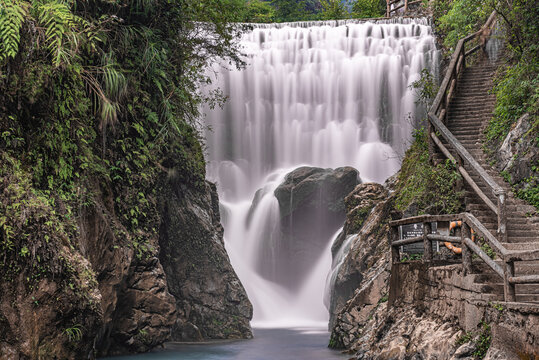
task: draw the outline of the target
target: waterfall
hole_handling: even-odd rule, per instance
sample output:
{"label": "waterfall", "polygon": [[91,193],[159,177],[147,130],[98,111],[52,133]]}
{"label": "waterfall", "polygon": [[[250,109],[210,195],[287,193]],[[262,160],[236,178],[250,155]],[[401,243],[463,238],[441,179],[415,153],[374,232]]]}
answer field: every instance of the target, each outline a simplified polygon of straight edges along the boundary
{"label": "waterfall", "polygon": [[217,182],[220,195],[226,246],[233,264],[254,306],[254,325],[288,325],[327,321],[328,315],[323,303],[325,280],[331,265],[331,238],[323,255],[312,261],[317,263],[311,272],[302,276],[294,291],[268,279],[267,273],[286,264],[267,263],[279,245],[279,206],[273,193],[288,172],[302,165],[334,168],[348,165],[357,168],[363,181],[382,182],[399,169],[402,156],[409,143],[411,132],[424,111],[416,105],[414,90],[410,88],[411,83],[419,79],[420,72],[425,66],[435,73],[438,57],[431,28],[426,19],[403,19],[376,22],[338,21],[255,25],[252,31],[245,33],[241,40],[247,66],[244,70],[216,69],[217,77],[215,84],[230,98],[223,109],[204,108],[207,126],[208,177]]}

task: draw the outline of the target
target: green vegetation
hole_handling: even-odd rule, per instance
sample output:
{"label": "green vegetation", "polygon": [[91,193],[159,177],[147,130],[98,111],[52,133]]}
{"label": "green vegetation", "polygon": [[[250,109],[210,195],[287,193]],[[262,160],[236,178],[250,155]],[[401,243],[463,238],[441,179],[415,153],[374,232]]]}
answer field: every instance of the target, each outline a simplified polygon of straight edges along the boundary
{"label": "green vegetation", "polygon": [[[413,143],[406,153],[398,177],[395,206],[400,212],[413,207],[418,214],[432,214],[459,213],[463,205],[462,199],[464,194],[462,191],[457,191],[457,184],[463,180],[456,168],[455,164],[448,159],[443,163],[433,166],[430,160],[428,136],[426,129],[422,127],[413,132]],[[411,88],[415,90],[417,103],[428,109],[437,93],[438,88],[433,75],[425,68],[421,73],[420,79],[412,83]]]}
{"label": "green vegetation", "polygon": [[357,0],[352,7],[352,18],[375,18],[384,17],[386,12],[386,2],[381,0]]}
{"label": "green vegetation", "polygon": [[82,338],[83,337],[82,326],[78,324],[71,327],[65,329],[64,332],[67,336],[70,342],[79,342]]}
{"label": "green vegetation", "polygon": [[502,304],[498,303],[489,302],[489,305],[500,312],[502,312],[504,310],[504,306]]}
{"label": "green vegetation", "polygon": [[344,344],[342,339],[341,338],[336,332],[332,332],[330,337],[330,341],[329,342],[328,347],[332,349],[342,349],[344,348]]}
{"label": "green vegetation", "polygon": [[456,340],[456,347],[467,343],[472,342],[475,347],[475,349],[472,355],[476,359],[483,359],[487,352],[490,347],[492,338],[491,333],[491,326],[483,320],[480,324],[480,330],[477,332],[466,332]]}
{"label": "green vegetation", "polygon": [[410,254],[404,253],[400,261],[403,262],[420,260],[423,258],[423,254],[421,253],[414,253]]}
{"label": "green vegetation", "polygon": [[321,3],[322,10],[321,15],[321,19],[326,20],[333,20],[349,18],[350,15],[347,9],[341,0],[321,0],[320,5]]}
{"label": "green vegetation", "polygon": [[398,179],[396,194],[396,209],[403,211],[411,206],[416,206],[418,214],[426,214],[459,213],[463,204],[462,200],[463,192],[455,192],[457,182],[461,180],[461,176],[456,170],[455,164],[448,160],[444,163],[432,166],[429,160],[428,141],[427,134],[424,128],[420,128],[414,132],[414,140],[410,148],[406,153]]}
{"label": "green vegetation", "polygon": [[260,0],[249,0],[246,4],[244,19],[245,22],[256,23],[270,23],[275,21],[275,9],[267,2]]}
{"label": "green vegetation", "polygon": [[[97,211],[109,223],[117,240],[115,247],[130,247],[140,259],[155,251],[149,243],[157,236],[159,221],[156,199],[159,187],[166,180],[197,188],[205,187],[205,164],[197,126],[200,104],[206,101],[215,106],[224,100],[220,93],[203,94],[198,89],[211,80],[203,70],[218,58],[224,58],[237,67],[241,65],[235,40],[244,28],[236,24],[243,1],[196,0],[121,2],[100,1],[89,3],[84,2],[4,0],[0,4],[0,249],[0,271],[5,282],[24,277],[29,292],[44,278],[54,279],[66,294],[73,294],[95,307],[92,291],[97,283],[88,263],[77,254],[81,236],[80,224],[87,212]],[[77,338],[77,330],[66,331],[69,338]]]}
{"label": "green vegetation", "polygon": [[[539,146],[539,9],[534,2],[523,0],[511,0],[502,2],[498,0],[456,0],[449,2],[441,0],[436,0],[432,5],[437,32],[444,40],[443,44],[447,50],[454,49],[458,40],[466,35],[479,30],[494,9],[498,12],[498,22],[502,30],[496,35],[504,39],[505,49],[503,55],[505,63],[495,80],[494,92],[497,100],[493,116],[485,131],[486,139],[485,150],[494,155],[509,132],[515,125],[519,118],[526,113],[530,114],[532,127],[524,136],[525,140]],[[532,170],[533,175],[529,178],[514,184],[509,176],[505,177],[511,182],[518,197],[527,201],[539,210],[539,193],[538,170]],[[539,164],[529,164],[538,168]]]}
{"label": "green vegetation", "polygon": [[356,18],[376,18],[385,16],[386,4],[385,0],[357,0],[348,5],[341,0],[241,0],[228,0],[224,2],[230,4],[235,8],[236,17],[230,20],[239,22],[254,23],[283,22],[325,20],[351,19]]}
{"label": "green vegetation", "polygon": [[492,11],[492,7],[489,7],[486,1],[482,0],[454,0],[450,2],[442,0],[436,0],[433,5],[433,9],[436,21],[435,23],[438,31],[443,39],[444,46],[448,49],[454,49],[459,39],[476,31],[483,25]]}
{"label": "green vegetation", "polygon": [[473,355],[478,359],[483,359],[487,352],[490,347],[492,338],[491,333],[491,328],[489,324],[485,322],[480,323],[481,328],[477,340],[475,341],[476,349]]}
{"label": "green vegetation", "polygon": [[473,337],[473,333],[469,331],[467,332],[466,332],[457,338],[455,345],[458,346],[462,345],[471,341],[472,341]]}

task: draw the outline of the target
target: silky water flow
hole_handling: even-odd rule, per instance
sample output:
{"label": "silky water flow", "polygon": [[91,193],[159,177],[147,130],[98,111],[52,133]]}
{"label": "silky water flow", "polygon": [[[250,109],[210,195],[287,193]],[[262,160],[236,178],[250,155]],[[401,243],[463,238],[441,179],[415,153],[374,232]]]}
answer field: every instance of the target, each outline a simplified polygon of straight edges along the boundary
{"label": "silky water flow", "polygon": [[[225,230],[225,244],[232,263],[246,289],[254,308],[253,327],[327,326],[328,312],[324,304],[325,283],[332,267],[331,244],[340,229],[330,229],[336,235],[327,238],[327,244],[321,248],[316,258],[306,259],[312,263],[310,270],[294,276],[294,286],[276,281],[271,275],[272,271],[293,268],[279,257],[281,238],[279,204],[273,192],[284,180],[287,173],[302,165],[330,168],[351,166],[359,170],[362,182],[383,182],[398,170],[404,152],[409,145],[412,131],[425,113],[416,102],[416,94],[411,84],[420,78],[421,69],[427,68],[436,76],[438,57],[431,28],[426,19],[402,19],[377,22],[340,21],[258,25],[242,36],[241,43],[247,65],[243,70],[219,68],[214,86],[220,87],[229,98],[223,109],[203,109],[206,114],[208,163],[208,177],[217,183],[221,201],[222,220]],[[339,254],[333,266],[333,274],[343,255]]]}

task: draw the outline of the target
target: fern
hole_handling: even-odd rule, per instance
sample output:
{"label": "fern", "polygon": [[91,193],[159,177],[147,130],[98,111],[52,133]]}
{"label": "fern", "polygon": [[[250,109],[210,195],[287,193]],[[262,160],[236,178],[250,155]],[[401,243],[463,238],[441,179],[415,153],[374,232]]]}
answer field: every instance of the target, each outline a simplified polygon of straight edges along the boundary
{"label": "fern", "polygon": [[23,1],[15,0],[0,0],[0,63],[2,63],[8,58],[14,58],[18,52],[20,40],[20,31],[28,12],[28,3]]}
{"label": "fern", "polygon": [[38,3],[36,8],[38,21],[40,25],[44,27],[45,31],[45,43],[52,57],[53,65],[57,67],[64,63],[69,63],[72,56],[78,49],[85,36],[89,33],[90,25],[86,20],[73,14],[67,4],[60,1],[49,1],[51,2]]}

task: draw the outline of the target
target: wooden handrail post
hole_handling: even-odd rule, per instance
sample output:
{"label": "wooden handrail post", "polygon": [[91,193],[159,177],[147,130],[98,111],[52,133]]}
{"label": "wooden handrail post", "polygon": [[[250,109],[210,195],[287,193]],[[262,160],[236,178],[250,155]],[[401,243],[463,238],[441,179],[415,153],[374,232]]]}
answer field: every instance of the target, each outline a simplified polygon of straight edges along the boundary
{"label": "wooden handrail post", "polygon": [[436,166],[434,162],[435,153],[436,149],[434,141],[431,135],[433,132],[434,134],[434,128],[431,122],[429,120],[428,122],[427,128],[428,134],[428,145],[429,157],[429,161],[431,165]]}
{"label": "wooden handrail post", "polygon": [[510,261],[505,263],[504,272],[504,298],[506,302],[514,302],[516,301],[515,290],[515,285],[510,282],[509,279],[510,278],[514,276],[514,262]]}
{"label": "wooden handrail post", "polygon": [[505,193],[501,193],[497,194],[498,220],[498,240],[503,243],[507,242],[507,225],[506,208]]}
{"label": "wooden handrail post", "polygon": [[427,263],[432,261],[432,244],[430,239],[428,239],[427,235],[431,234],[432,231],[430,222],[426,222],[424,223],[423,224],[423,243],[424,247],[423,262],[427,262]]}
{"label": "wooden handrail post", "polygon": [[408,9],[408,0],[405,0],[404,13],[405,15]]}
{"label": "wooden handrail post", "polygon": [[389,18],[390,16],[390,0],[386,0],[387,7],[386,8],[386,17]]}
{"label": "wooden handrail post", "polygon": [[[463,178],[460,176],[456,183],[456,188],[457,192],[460,192],[464,190],[464,187]],[[460,168],[464,168],[464,162],[461,156],[457,154],[456,161],[457,159],[457,165],[456,163],[457,169],[457,171],[458,173]]]}
{"label": "wooden handrail post", "polygon": [[392,226],[390,230],[390,243],[392,258],[392,263],[394,264],[400,262],[400,255],[398,246],[393,246],[393,243],[398,240],[399,236],[398,230],[398,226]]}
{"label": "wooden handrail post", "polygon": [[463,221],[461,229],[462,256],[463,270],[465,275],[472,273],[472,254],[470,250],[463,239],[467,239],[465,238],[471,239],[471,228],[467,223]]}

